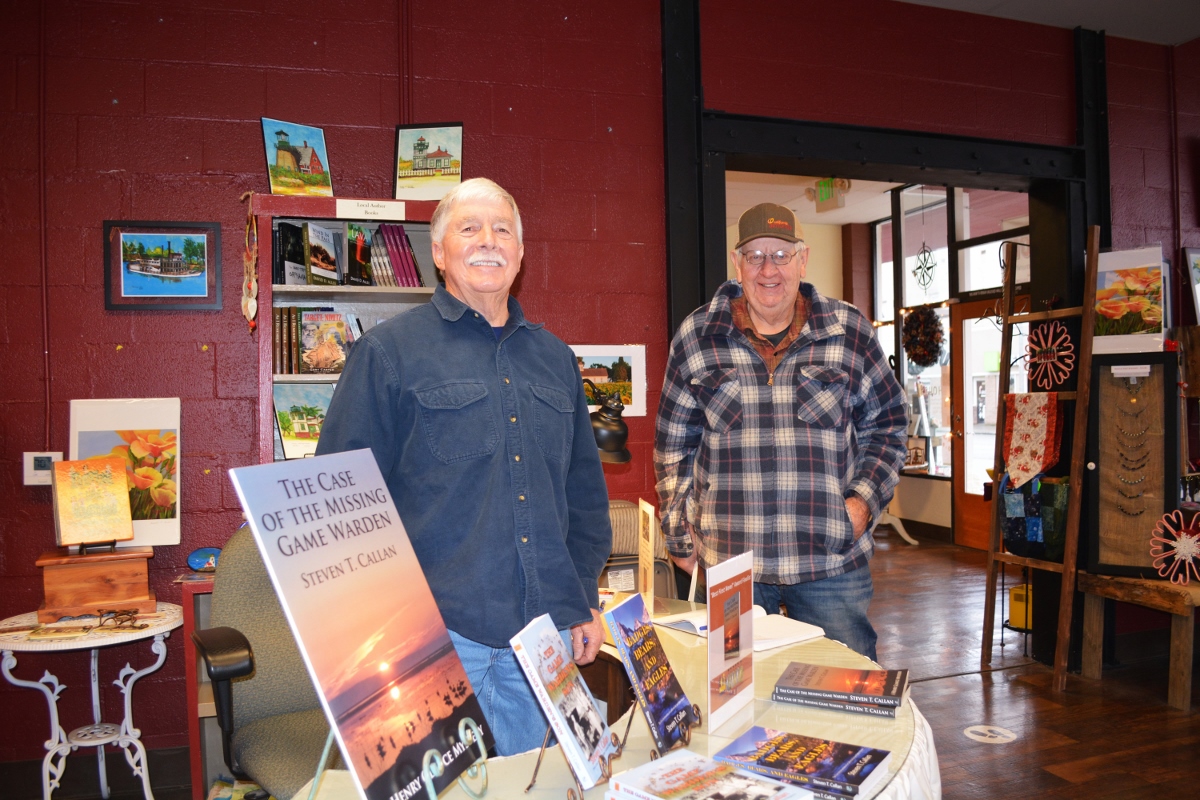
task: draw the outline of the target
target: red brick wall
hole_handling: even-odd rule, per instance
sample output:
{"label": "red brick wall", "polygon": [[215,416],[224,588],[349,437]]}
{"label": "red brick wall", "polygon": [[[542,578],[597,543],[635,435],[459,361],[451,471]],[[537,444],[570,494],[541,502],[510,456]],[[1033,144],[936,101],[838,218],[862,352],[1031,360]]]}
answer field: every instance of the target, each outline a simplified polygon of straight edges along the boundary
{"label": "red brick wall", "polygon": [[[259,115],[324,126],[335,190],[345,196],[388,196],[393,134],[402,107],[412,109],[411,121],[464,120],[466,174],[491,176],[514,192],[526,216],[526,259],[517,292],[527,311],[568,342],[647,342],[650,409],[656,407],[666,348],[660,41],[658,4],[641,0],[481,3],[468,0],[412,0],[412,52],[399,55],[396,1],[270,4],[257,0],[197,0],[193,3],[48,1],[0,4],[0,238],[4,243],[0,335],[7,369],[0,406],[0,617],[28,610],[42,599],[33,559],[53,542],[48,491],[20,486],[20,453],[45,447],[39,215],[39,40],[46,45],[45,183],[50,310],[50,449],[67,450],[68,400],[83,397],[181,396],[183,403],[183,544],[155,552],[152,581],[161,598],[179,599],[172,580],[192,548],[223,543],[241,517],[224,471],[253,461],[256,414],[255,346],[237,312],[243,190],[267,191]],[[706,106],[739,112],[1055,143],[1074,141],[1071,35],[1067,31],[877,0],[796,4],[703,1]],[[223,313],[115,313],[102,310],[101,224],[104,219],[217,220],[224,226]],[[1112,101],[1134,120],[1131,137],[1114,123],[1114,224],[1123,246],[1162,228],[1162,151],[1170,147],[1160,102],[1167,49],[1110,40]],[[138,685],[138,723],[150,748],[185,744],[182,642],[175,634],[165,669]],[[0,761],[41,758],[46,706],[39,693],[0,684]],[[1177,51],[1183,136],[1185,244],[1200,245],[1194,198],[1196,159],[1188,157],[1200,132],[1199,47]],[[33,679],[49,668],[64,681],[64,727],[87,723],[84,656],[21,657],[17,673]],[[652,497],[651,417],[631,420],[633,463],[605,469],[614,497]],[[102,675],[149,664],[148,650],[125,648],[101,653]],[[119,718],[120,695],[105,688],[106,719]],[[411,63],[413,95],[402,103],[402,62]],[[1118,202],[1117,182],[1136,190]],[[1143,215],[1141,191],[1154,205]]]}
{"label": "red brick wall", "polygon": [[[179,396],[182,400],[182,545],[155,550],[151,582],[162,600],[180,599],[172,580],[193,548],[222,545],[242,517],[225,471],[255,459],[256,347],[238,312],[243,191],[268,191],[260,115],[324,127],[335,191],[344,196],[386,197],[402,101],[396,0],[289,4],[204,0],[188,4],[47,1],[46,6],[46,189],[50,317],[51,449],[68,450],[68,400],[85,397]],[[653,2],[541,3],[537,9],[468,2],[412,0],[412,121],[464,120],[466,174],[491,176],[515,193],[524,213],[528,247],[518,294],[528,313],[568,342],[649,343],[649,375],[661,376],[665,362],[665,290],[659,11]],[[0,10],[0,239],[5,242],[0,328],[8,368],[0,401],[0,618],[35,608],[43,594],[34,559],[54,542],[48,489],[21,486],[21,452],[45,448],[39,250],[39,3],[5,3]],[[101,227],[103,219],[215,220],[223,224],[224,311],[181,313],[104,312]],[[174,634],[164,670],[138,683],[137,723],[149,748],[186,745],[182,637]],[[39,693],[0,682],[0,761],[40,758],[47,730],[45,701]],[[63,724],[68,730],[88,722],[86,655],[19,658],[18,676],[33,680],[49,668],[65,683]],[[634,462],[608,471],[615,497],[653,496],[650,419],[631,422]],[[105,719],[120,719],[121,696],[108,682],[128,659],[138,668],[150,663],[148,648],[120,648],[101,652]]]}

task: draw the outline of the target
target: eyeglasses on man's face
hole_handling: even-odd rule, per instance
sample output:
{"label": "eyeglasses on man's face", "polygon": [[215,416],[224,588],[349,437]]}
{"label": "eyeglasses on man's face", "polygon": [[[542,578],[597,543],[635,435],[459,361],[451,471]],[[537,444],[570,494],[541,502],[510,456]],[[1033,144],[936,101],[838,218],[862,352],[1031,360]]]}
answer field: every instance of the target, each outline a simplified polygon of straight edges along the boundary
{"label": "eyeglasses on man's face", "polygon": [[792,250],[781,249],[768,253],[759,250],[739,251],[744,262],[748,265],[755,268],[763,266],[768,258],[775,266],[782,267],[788,265],[798,254],[799,248]]}

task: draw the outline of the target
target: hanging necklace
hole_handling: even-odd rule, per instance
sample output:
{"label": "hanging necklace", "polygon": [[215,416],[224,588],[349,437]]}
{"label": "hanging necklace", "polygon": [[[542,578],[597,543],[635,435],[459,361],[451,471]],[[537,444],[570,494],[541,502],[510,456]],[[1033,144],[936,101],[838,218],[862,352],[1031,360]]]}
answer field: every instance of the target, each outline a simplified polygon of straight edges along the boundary
{"label": "hanging necklace", "polygon": [[1138,396],[1145,385],[1145,382],[1140,382],[1135,379],[1124,377],[1122,380],[1125,386],[1131,404],[1136,404],[1138,401]]}

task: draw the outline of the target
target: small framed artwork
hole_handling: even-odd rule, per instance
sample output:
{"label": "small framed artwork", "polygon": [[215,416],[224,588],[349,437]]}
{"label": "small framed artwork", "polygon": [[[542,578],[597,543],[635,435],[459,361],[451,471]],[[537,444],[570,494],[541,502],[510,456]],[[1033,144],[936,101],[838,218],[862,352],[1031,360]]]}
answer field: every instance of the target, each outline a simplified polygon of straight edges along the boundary
{"label": "small framed artwork", "polygon": [[149,399],[91,399],[70,401],[70,460],[75,461],[118,457],[124,465],[133,525],[133,539],[117,543],[118,547],[178,545],[180,541],[179,513],[181,490],[179,457],[181,401],[177,398],[153,398]]}
{"label": "small framed artwork", "polygon": [[222,308],[221,285],[221,225],[215,222],[128,221],[104,220],[105,306],[106,310],[218,310]]}
{"label": "small framed artwork", "polygon": [[[646,378],[645,345],[570,345],[576,356],[582,377],[591,380],[602,392],[610,393],[619,390],[624,407],[623,417],[646,416]],[[589,411],[596,411],[600,405],[591,402],[594,396],[584,384],[589,398]]]}
{"label": "small framed artwork", "polygon": [[271,194],[286,195],[333,196],[330,169],[324,134],[322,128],[261,117]]}
{"label": "small framed artwork", "polygon": [[451,122],[397,126],[394,174],[394,198],[407,200],[438,200],[462,181],[463,127],[462,122]]}
{"label": "small framed artwork", "polygon": [[1200,321],[1200,248],[1184,248],[1184,259],[1187,270],[1188,278],[1189,283],[1198,321]]}

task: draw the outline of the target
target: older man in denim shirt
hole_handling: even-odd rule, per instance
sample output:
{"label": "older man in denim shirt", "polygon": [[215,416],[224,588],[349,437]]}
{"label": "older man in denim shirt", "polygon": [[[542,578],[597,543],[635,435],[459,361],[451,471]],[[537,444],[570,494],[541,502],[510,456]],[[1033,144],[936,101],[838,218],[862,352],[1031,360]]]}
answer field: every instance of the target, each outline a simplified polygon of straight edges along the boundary
{"label": "older man in denim shirt", "polygon": [[441,201],[431,221],[432,255],[445,280],[429,302],[374,327],[353,347],[321,433],[318,454],[369,447],[375,455],[502,755],[538,747],[546,729],[545,720],[509,645],[509,638],[536,617],[548,611],[580,665],[594,660],[603,638],[598,606],[598,577],[612,548],[606,489],[577,364],[572,351],[540,324],[529,322],[509,290],[520,268],[523,249],[520,215],[511,195],[489,179],[466,180]]}

